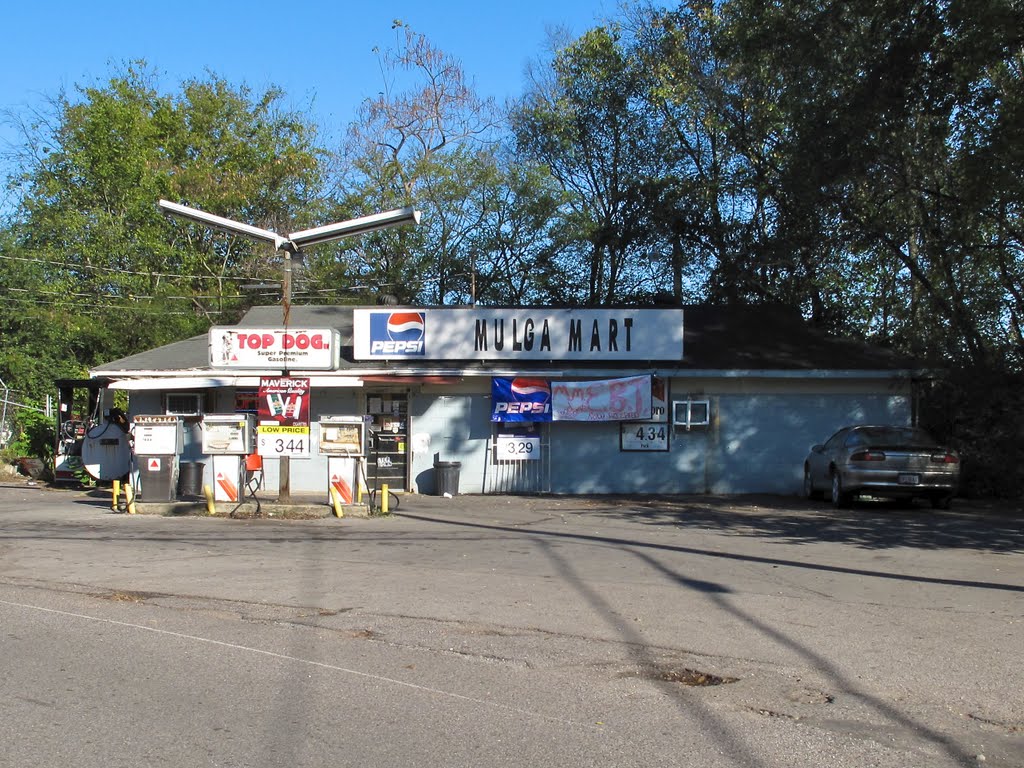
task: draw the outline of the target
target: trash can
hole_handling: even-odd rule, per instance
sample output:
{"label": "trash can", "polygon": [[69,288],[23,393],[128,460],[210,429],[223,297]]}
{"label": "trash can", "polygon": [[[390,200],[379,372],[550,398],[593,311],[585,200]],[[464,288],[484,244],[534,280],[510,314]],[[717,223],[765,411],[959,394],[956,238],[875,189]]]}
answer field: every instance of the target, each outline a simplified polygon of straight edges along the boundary
{"label": "trash can", "polygon": [[178,490],[178,496],[182,497],[203,496],[203,480],[205,464],[200,462],[181,462],[179,467]]}
{"label": "trash can", "polygon": [[461,462],[441,461],[435,461],[433,466],[435,470],[435,487],[436,495],[443,496],[447,493],[453,496],[458,495],[459,490],[459,475],[461,466]]}

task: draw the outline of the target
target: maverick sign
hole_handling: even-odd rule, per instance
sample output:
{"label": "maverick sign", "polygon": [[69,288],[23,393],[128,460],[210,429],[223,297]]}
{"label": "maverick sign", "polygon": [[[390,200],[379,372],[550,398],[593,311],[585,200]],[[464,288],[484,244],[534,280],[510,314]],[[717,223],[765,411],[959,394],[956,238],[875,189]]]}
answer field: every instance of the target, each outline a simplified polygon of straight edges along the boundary
{"label": "maverick sign", "polygon": [[466,309],[428,309],[354,310],[354,358],[364,360],[472,360],[681,360],[683,356],[683,311],[679,309]]}
{"label": "maverick sign", "polygon": [[291,329],[214,327],[209,330],[210,363],[212,367],[260,369],[275,368],[306,370],[332,370],[338,368],[340,343],[337,332],[331,329]]}

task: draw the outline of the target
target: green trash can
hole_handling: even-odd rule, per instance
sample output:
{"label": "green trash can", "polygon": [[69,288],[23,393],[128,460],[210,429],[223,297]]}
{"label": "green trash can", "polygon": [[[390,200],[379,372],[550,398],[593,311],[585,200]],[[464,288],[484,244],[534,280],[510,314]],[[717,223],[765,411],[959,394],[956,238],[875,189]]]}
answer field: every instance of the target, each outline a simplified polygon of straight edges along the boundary
{"label": "green trash can", "polygon": [[441,496],[448,494],[455,497],[459,492],[459,478],[461,463],[449,461],[435,461],[433,466],[435,471],[435,489],[436,495]]}

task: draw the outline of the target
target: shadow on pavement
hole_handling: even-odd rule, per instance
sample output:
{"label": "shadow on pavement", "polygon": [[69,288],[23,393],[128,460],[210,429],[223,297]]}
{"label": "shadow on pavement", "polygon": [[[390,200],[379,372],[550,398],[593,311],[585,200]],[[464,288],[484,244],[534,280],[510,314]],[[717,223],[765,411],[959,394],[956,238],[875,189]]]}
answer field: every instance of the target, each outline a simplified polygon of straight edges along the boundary
{"label": "shadow on pavement", "polygon": [[950,511],[937,511],[924,504],[910,505],[887,501],[862,500],[845,509],[834,509],[825,502],[813,502],[791,497],[743,495],[738,496],[530,497],[560,503],[559,511],[598,514],[603,518],[620,519],[652,526],[716,530],[735,535],[776,538],[787,543],[835,542],[875,550],[902,547],[925,549],[961,548],[995,552],[1024,552],[1024,512],[1015,504],[962,503]]}

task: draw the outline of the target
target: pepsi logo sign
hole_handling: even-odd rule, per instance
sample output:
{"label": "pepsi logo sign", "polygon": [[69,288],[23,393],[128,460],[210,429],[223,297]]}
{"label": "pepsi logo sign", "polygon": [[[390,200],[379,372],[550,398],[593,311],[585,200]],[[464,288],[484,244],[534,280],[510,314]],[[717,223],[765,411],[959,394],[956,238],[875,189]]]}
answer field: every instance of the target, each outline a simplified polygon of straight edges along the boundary
{"label": "pepsi logo sign", "polygon": [[504,414],[529,416],[551,414],[551,392],[549,382],[545,379],[526,377],[517,377],[508,382],[508,399],[500,398],[494,402],[494,415]]}
{"label": "pepsi logo sign", "polygon": [[370,314],[370,356],[423,356],[425,352],[425,316],[424,312],[404,311],[396,312],[379,312]]}

